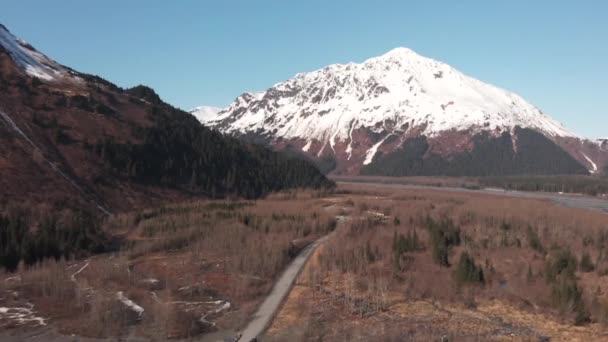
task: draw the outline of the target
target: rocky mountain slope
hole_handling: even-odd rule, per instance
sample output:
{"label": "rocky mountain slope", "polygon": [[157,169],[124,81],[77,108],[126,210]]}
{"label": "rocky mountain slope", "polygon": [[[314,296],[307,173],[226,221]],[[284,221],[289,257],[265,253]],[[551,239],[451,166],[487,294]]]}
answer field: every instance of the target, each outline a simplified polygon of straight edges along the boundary
{"label": "rocky mountain slope", "polygon": [[0,26],[0,188],[0,209],[19,202],[21,206],[49,204],[63,208],[69,206],[92,206],[105,213],[174,200],[203,196],[212,197],[225,196],[258,197],[270,191],[294,187],[310,187],[331,186],[330,182],[309,163],[259,146],[246,144],[203,127],[194,117],[163,102],[152,89],[142,86],[124,90],[98,77],[77,72],[52,60],[12,34],[5,26]]}
{"label": "rocky mountain slope", "polygon": [[[224,110],[201,118],[202,122],[223,132],[253,141],[268,143],[276,148],[302,152],[309,157],[318,160],[333,160],[336,167],[333,172],[351,174],[364,173],[399,175],[437,174],[453,175],[520,174],[588,173],[607,160],[597,146],[583,141],[569,130],[518,95],[469,77],[444,63],[420,56],[410,49],[397,48],[381,56],[369,59],[362,63],[336,64],[310,73],[302,73],[263,92],[242,94]],[[385,160],[397,161],[389,166]],[[462,168],[461,164],[475,164]],[[582,149],[576,145],[589,145]]]}

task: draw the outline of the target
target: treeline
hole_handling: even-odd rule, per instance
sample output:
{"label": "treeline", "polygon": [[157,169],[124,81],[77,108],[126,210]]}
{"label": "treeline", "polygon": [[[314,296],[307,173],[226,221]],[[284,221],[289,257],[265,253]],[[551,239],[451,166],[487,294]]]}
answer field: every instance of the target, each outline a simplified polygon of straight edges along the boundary
{"label": "treeline", "polygon": [[85,255],[104,252],[109,248],[110,244],[108,238],[102,230],[98,219],[89,213],[80,210],[74,211],[66,211],[62,215],[54,214],[47,214],[34,226],[30,220],[30,214],[22,210],[14,210],[8,214],[0,214],[0,267],[10,271],[16,270],[20,262],[31,265],[48,258],[61,259],[59,258],[81,257]]}
{"label": "treeline", "polygon": [[488,187],[494,187],[503,188],[508,190],[525,191],[560,192],[569,193],[577,193],[586,194],[594,196],[608,193],[608,177],[578,176],[511,176],[509,177],[483,177],[478,179],[481,186]]}
{"label": "treeline", "polygon": [[[275,152],[261,146],[245,144],[233,138],[223,136],[217,132],[204,127],[191,115],[165,104],[150,105],[149,116],[153,122],[152,126],[133,133],[142,137],[141,143],[118,143],[110,138],[88,147],[104,160],[106,166],[111,172],[143,184],[169,186],[214,197],[220,197],[231,194],[249,198],[256,198],[270,192],[288,188],[311,188],[332,187],[333,183],[326,178],[310,163],[302,159]],[[140,87],[135,93],[145,95],[147,99],[157,102],[157,98],[151,92]]]}
{"label": "treeline", "polygon": [[493,137],[486,133],[477,134],[473,139],[473,149],[447,158],[433,153],[429,152],[430,146],[425,136],[418,137],[407,140],[401,148],[391,153],[385,154],[378,152],[371,164],[363,167],[361,171],[361,175],[402,176],[492,176],[515,175],[547,175],[570,174],[589,174],[585,168],[560,147],[538,132],[528,129],[516,128],[514,133],[517,138],[517,151],[514,150],[511,133],[506,132],[498,137]]}

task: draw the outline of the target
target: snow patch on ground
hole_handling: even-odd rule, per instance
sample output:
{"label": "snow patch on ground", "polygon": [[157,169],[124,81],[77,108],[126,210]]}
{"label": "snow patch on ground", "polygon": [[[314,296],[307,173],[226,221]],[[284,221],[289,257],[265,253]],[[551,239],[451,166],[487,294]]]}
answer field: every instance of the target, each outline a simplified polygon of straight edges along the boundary
{"label": "snow patch on ground", "polygon": [[33,304],[27,303],[28,307],[0,307],[0,327],[2,327],[12,323],[19,325],[27,325],[42,326],[46,326],[46,319],[38,316],[37,317],[33,308]]}
{"label": "snow patch on ground", "polygon": [[139,318],[141,318],[142,317],[144,312],[144,308],[138,305],[134,302],[125,296],[123,292],[119,291],[116,296],[119,301],[120,301],[126,306],[130,309],[138,314]]}
{"label": "snow patch on ground", "polygon": [[221,305],[216,309],[212,311],[212,312],[216,314],[222,312],[222,311],[230,309],[231,305],[231,303],[229,302],[225,302],[225,303]]}
{"label": "snow patch on ground", "polygon": [[213,303],[220,306],[212,310],[201,316],[199,320],[201,323],[208,324],[215,326],[215,322],[211,322],[207,320],[207,317],[221,313],[223,311],[230,309],[231,305],[228,301],[224,302],[220,301],[217,301]]}
{"label": "snow patch on ground", "polygon": [[308,152],[312,144],[312,141],[308,141],[304,147],[302,147],[302,151],[307,152]]}
{"label": "snow patch on ground", "polygon": [[204,312],[199,320],[202,323],[210,325],[215,326],[214,322],[208,320],[207,318],[211,316],[217,315],[231,308],[231,303],[227,301],[217,300],[213,301],[172,301],[168,303],[179,306],[183,310],[187,312],[191,312],[195,311],[200,313]]}
{"label": "snow patch on ground", "polygon": [[173,304],[186,305],[192,306],[193,305],[220,305],[224,302],[220,300],[216,300],[218,301],[193,301],[195,302],[187,301],[174,301],[170,302]]}

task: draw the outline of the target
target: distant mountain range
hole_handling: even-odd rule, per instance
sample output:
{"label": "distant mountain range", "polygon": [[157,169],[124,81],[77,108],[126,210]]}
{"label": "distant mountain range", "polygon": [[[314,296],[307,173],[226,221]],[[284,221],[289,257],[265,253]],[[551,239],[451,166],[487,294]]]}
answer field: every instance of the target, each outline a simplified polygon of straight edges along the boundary
{"label": "distant mountain range", "polygon": [[311,163],[284,153],[278,153],[261,146],[244,143],[236,139],[224,136],[203,126],[192,116],[163,102],[153,90],[143,85],[124,90],[101,78],[75,71],[52,60],[24,41],[16,37],[0,24],[0,189],[0,209],[12,205],[33,205],[48,204],[60,206],[93,207],[105,213],[187,198],[235,196],[254,198],[276,190],[299,187],[327,187],[333,185]]}
{"label": "distant mountain range", "polygon": [[263,92],[242,94],[231,104],[222,110],[199,107],[191,112],[204,124],[245,140],[270,145],[279,150],[286,150],[314,161],[324,170],[336,174],[366,174],[395,176],[428,175],[472,176],[538,174],[580,174],[599,173],[608,162],[605,140],[594,141],[582,139],[518,95],[467,76],[448,65],[419,55],[407,48],[397,48],[381,56],[369,59],[363,63],[335,64],[313,72],[298,74],[293,78],[275,85]]}

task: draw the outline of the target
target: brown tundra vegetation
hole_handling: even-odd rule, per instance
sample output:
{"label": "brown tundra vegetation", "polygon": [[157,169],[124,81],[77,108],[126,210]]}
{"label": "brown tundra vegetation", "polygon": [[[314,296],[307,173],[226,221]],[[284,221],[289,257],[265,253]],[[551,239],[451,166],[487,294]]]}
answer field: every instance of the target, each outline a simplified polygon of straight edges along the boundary
{"label": "brown tundra vegetation", "polygon": [[6,273],[0,283],[0,314],[1,338],[32,327],[81,336],[115,339],[129,336],[152,340],[210,337],[242,329],[283,269],[304,246],[320,237],[335,232],[314,253],[261,341],[600,341],[608,339],[608,215],[590,210],[564,208],[548,201],[435,190],[402,190],[362,185],[342,185],[333,193],[298,191],[278,193],[257,201],[195,201],[117,215],[105,222],[103,229],[121,244],[118,251],[75,260],[48,260],[33,266],[21,265],[15,273]]}
{"label": "brown tundra vegetation", "polygon": [[512,198],[491,195],[429,190],[393,190],[365,185],[343,185],[341,198],[355,208],[346,224],[339,226],[334,237],[314,254],[266,336],[268,340],[279,341],[441,341],[604,341],[608,339],[608,215],[595,211],[560,207],[548,201]]}
{"label": "brown tundra vegetation", "polygon": [[[242,328],[259,302],[270,289],[275,279],[291,259],[308,243],[336,228],[336,220],[325,211],[326,202],[318,192],[295,191],[272,195],[260,201],[202,201],[183,203],[114,216],[105,223],[104,230],[121,241],[120,251],[98,255],[82,260],[49,260],[31,267],[21,266],[16,272],[4,274],[0,284],[0,307],[7,309],[0,312],[0,329],[10,331],[2,339],[21,330],[50,327],[61,334],[110,339],[127,336],[138,336],[145,339],[162,341],[171,338],[186,338],[216,331],[231,331]],[[12,314],[27,313],[21,318]]]}

